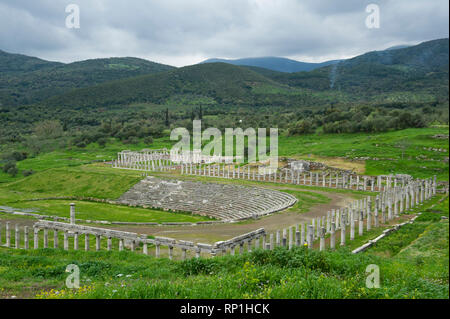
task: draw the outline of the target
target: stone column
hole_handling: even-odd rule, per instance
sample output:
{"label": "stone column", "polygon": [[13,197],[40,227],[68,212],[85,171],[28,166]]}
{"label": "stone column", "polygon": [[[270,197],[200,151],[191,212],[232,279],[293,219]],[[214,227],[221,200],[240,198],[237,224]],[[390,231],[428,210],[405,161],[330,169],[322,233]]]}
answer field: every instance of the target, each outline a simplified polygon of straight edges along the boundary
{"label": "stone column", "polygon": [[75,232],[74,235],[74,250],[78,250],[79,246],[79,237],[77,232]]}
{"label": "stone column", "polygon": [[89,239],[89,235],[87,232],[85,235],[85,251],[89,251],[90,247],[89,248],[90,243],[89,241],[90,237]]}
{"label": "stone column", "polygon": [[94,236],[96,237],[96,251],[100,251],[101,243],[101,236],[99,235]]}
{"label": "stone column", "polygon": [[359,214],[359,225],[358,223],[359,229],[359,236],[362,236],[363,234],[363,211],[360,211]]}
{"label": "stone column", "polygon": [[280,246],[280,231],[277,231],[276,234],[276,245],[277,247]]}
{"label": "stone column", "polygon": [[437,179],[436,175],[434,175],[433,180],[432,195],[434,196],[436,195],[437,187]]}
{"label": "stone column", "polygon": [[241,241],[239,244],[239,253],[240,255],[243,254],[244,250],[243,247],[244,249],[244,242]]}
{"label": "stone column", "polygon": [[[321,225],[321,221],[320,218],[317,218],[317,224],[315,230],[315,238],[319,238],[320,229]],[[322,225],[323,227],[323,224]]]}
{"label": "stone column", "polygon": [[38,237],[39,229],[37,228],[32,229],[34,230],[34,236],[33,240],[34,244],[34,249],[38,249],[39,245],[39,239]]}
{"label": "stone column", "polygon": [[321,226],[319,235],[320,239],[320,251],[323,251],[325,248],[325,234],[326,232],[325,227],[322,227]]}
{"label": "stone column", "polygon": [[334,250],[335,248],[335,223],[334,220],[331,224],[330,239],[330,249]]}
{"label": "stone column", "polygon": [[195,254],[195,258],[200,258],[201,256],[201,249],[197,247],[196,246]]}
{"label": "stone column", "polygon": [[252,251],[252,247],[251,247],[252,245],[251,244],[252,240],[250,239],[245,242],[247,245],[247,251],[250,252]]}
{"label": "stone column", "polygon": [[119,252],[124,250],[124,241],[123,239],[119,239]]}
{"label": "stone column", "polygon": [[316,226],[315,223],[315,219],[313,218],[311,222],[312,230],[312,235],[314,241],[315,232],[314,231]]}
{"label": "stone column", "polygon": [[351,214],[350,223],[350,240],[354,240],[355,236],[355,220],[353,214]]}
{"label": "stone column", "polygon": [[326,223],[326,231],[327,233],[330,232],[330,225],[331,227],[330,222],[331,222],[330,219],[331,218],[330,213],[331,215],[330,211],[327,212]]}
{"label": "stone column", "polygon": [[312,225],[309,225],[307,231],[307,237],[308,249],[312,249],[313,247],[314,230]]}
{"label": "stone column", "polygon": [[346,226],[345,215],[342,215],[341,220],[340,226],[341,232],[341,246],[345,246],[346,238]]}
{"label": "stone column", "polygon": [[379,223],[378,218],[379,200],[380,202],[379,197],[379,195],[377,195],[375,200],[374,217],[374,227],[378,228],[376,227],[380,226],[377,224]]}
{"label": "stone column", "polygon": [[282,244],[282,246],[285,247],[287,246],[287,232],[285,228],[283,231]]}
{"label": "stone column", "polygon": [[28,232],[28,226],[24,226],[24,247],[25,249],[29,249],[29,245]]}
{"label": "stone column", "polygon": [[302,222],[301,227],[301,233],[300,242],[301,246],[304,246],[305,242],[305,226]]}
{"label": "stone column", "polygon": [[289,249],[292,249],[293,245],[293,231],[292,227],[289,227]]}
{"label": "stone column", "polygon": [[44,248],[48,248],[48,230],[46,227],[44,230]]}
{"label": "stone column", "polygon": [[15,226],[15,249],[19,249],[20,245],[20,239],[19,226],[17,223]]}
{"label": "stone column", "polygon": [[403,200],[404,202],[404,196],[403,191],[400,191],[399,197],[400,203],[399,210],[399,214],[402,214],[404,211]]}
{"label": "stone column", "polygon": [[64,231],[64,250],[68,250],[69,248],[68,233],[68,231]]}
{"label": "stone column", "polygon": [[274,234],[270,234],[270,249],[272,249],[273,251],[274,247]]}
{"label": "stone column", "polygon": [[169,260],[171,260],[173,259],[173,246],[170,245],[168,246]]}
{"label": "stone column", "polygon": [[11,245],[11,235],[10,226],[10,222],[6,222],[5,236],[6,238],[6,244],[5,246],[9,248]]}
{"label": "stone column", "polygon": [[107,240],[107,251],[111,251],[112,247],[112,237],[108,237]]}
{"label": "stone column", "polygon": [[70,224],[75,224],[75,203],[71,203],[70,206]]}

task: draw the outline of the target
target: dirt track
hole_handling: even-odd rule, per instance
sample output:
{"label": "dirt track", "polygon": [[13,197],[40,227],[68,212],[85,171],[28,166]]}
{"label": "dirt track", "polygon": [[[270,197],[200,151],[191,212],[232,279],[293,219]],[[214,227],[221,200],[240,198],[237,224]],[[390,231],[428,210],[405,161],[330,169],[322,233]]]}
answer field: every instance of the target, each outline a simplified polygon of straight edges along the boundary
{"label": "dirt track", "polygon": [[[326,192],[309,189],[305,189],[306,192],[312,192],[320,194],[330,198],[330,202],[325,204],[318,204],[314,206],[306,213],[301,213],[291,210],[287,210],[270,215],[257,220],[250,220],[238,223],[192,226],[150,226],[128,225],[110,225],[104,226],[106,228],[114,228],[127,231],[150,235],[168,237],[177,239],[190,240],[195,242],[212,243],[216,241],[229,239],[236,236],[255,230],[259,228],[263,228],[269,233],[291,226],[309,221],[313,218],[326,215],[329,210],[345,206],[355,199],[349,193],[340,193]],[[33,219],[26,219],[9,217],[3,218],[15,224],[31,226],[37,220]],[[287,186],[280,186],[270,185],[266,186],[258,185],[260,187],[267,187],[281,191],[290,189],[301,192],[302,190]],[[94,225],[98,228],[103,226]]]}
{"label": "dirt track", "polygon": [[151,235],[169,237],[178,239],[191,240],[195,242],[202,242],[209,243],[221,240],[225,240],[259,228],[264,228],[268,233],[288,227],[299,223],[308,221],[313,218],[326,215],[328,211],[334,208],[344,207],[348,203],[354,200],[349,194],[323,192],[311,190],[306,191],[322,194],[331,199],[330,203],[314,205],[307,213],[301,213],[290,211],[286,211],[267,216],[257,220],[248,221],[240,223],[193,226],[120,226],[120,229],[128,231]]}

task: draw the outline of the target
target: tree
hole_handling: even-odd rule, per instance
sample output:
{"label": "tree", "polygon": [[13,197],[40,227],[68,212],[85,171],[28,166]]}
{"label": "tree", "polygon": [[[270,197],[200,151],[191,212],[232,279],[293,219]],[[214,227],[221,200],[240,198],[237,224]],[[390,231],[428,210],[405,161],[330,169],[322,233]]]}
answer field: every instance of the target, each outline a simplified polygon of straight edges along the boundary
{"label": "tree", "polygon": [[4,172],[14,177],[15,176],[17,175],[18,171],[17,166],[16,168],[16,163],[12,161],[8,161],[2,168],[3,172]]}
{"label": "tree", "polygon": [[314,128],[312,124],[309,120],[299,120],[294,126],[289,129],[289,134],[292,135],[297,135],[313,133],[314,132]]}
{"label": "tree", "polygon": [[45,139],[58,137],[62,135],[63,133],[63,128],[59,120],[46,120],[44,121],[38,122],[35,126],[34,131],[36,135],[40,138],[44,138]]}
{"label": "tree", "polygon": [[169,127],[169,112],[168,108],[166,108],[165,117],[165,123],[166,127]]}

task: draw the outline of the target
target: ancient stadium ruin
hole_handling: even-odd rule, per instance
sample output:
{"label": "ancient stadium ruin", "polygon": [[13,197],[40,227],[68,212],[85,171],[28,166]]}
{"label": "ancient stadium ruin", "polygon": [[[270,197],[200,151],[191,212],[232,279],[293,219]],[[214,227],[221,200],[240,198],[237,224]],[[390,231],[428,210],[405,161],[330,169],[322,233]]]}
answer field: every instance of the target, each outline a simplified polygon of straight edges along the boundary
{"label": "ancient stadium ruin", "polygon": [[262,188],[225,184],[195,182],[193,181],[184,181],[169,179],[163,179],[152,177],[147,177],[135,185],[128,191],[119,198],[118,202],[129,205],[164,209],[169,210],[188,212],[211,217],[228,222],[258,217],[283,210],[295,204],[298,200],[293,196],[283,192]]}

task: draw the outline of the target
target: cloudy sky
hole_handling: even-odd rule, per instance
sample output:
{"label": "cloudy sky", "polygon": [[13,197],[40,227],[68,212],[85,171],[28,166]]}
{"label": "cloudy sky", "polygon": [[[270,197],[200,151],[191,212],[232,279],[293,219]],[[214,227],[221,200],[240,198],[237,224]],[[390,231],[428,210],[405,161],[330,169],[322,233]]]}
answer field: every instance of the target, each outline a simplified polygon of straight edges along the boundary
{"label": "cloudy sky", "polygon": [[[432,39],[448,37],[449,17],[449,0],[443,0],[258,0],[50,0],[0,0],[0,49],[9,52],[31,55],[50,60],[68,62],[100,57],[123,56],[133,56],[177,66],[190,65],[212,57],[229,58],[264,56],[281,56],[311,62],[350,57],[372,50],[378,50],[401,44],[413,44]],[[66,28],[66,6],[70,4],[78,4],[80,11],[80,29]],[[378,4],[380,12],[380,28],[366,28],[366,6],[371,3]]]}

